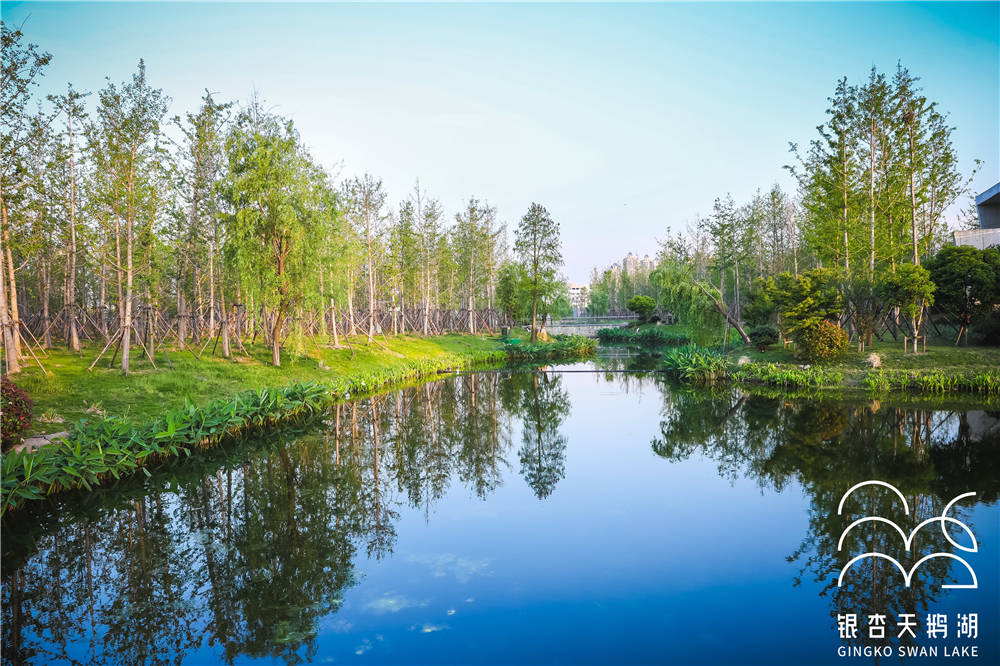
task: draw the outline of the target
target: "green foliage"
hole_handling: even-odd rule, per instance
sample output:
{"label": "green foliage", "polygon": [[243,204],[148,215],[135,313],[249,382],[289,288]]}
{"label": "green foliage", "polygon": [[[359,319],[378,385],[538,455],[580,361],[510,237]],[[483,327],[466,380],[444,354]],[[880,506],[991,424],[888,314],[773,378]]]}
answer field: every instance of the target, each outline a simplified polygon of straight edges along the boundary
{"label": "green foliage", "polygon": [[939,308],[957,317],[963,327],[967,327],[976,320],[991,312],[1000,301],[1000,249],[995,247],[983,250],[968,246],[947,245],[924,264],[928,271],[930,279],[936,287],[935,296]]}
{"label": "green foliage", "polygon": [[996,310],[972,325],[971,329],[974,341],[978,344],[993,346],[1000,346],[1000,310]]}
{"label": "green foliage", "polygon": [[570,335],[553,336],[554,342],[516,344],[506,345],[505,350],[507,358],[513,360],[544,360],[558,358],[570,358],[587,356],[593,353],[596,349],[597,344],[593,339],[582,336]]}
{"label": "green foliage", "polygon": [[137,426],[122,416],[80,419],[72,429],[67,440],[43,446],[37,453],[23,452],[4,456],[0,486],[0,514],[52,493],[79,488],[89,489],[143,470],[148,476],[152,464],[190,454],[194,450],[215,446],[227,438],[317,413],[335,402],[374,393],[388,386],[484,363],[497,363],[506,360],[544,360],[588,355],[596,349],[596,341],[579,336],[555,336],[554,342],[491,348],[472,349],[405,361],[386,366],[369,366],[349,376],[339,376],[323,381],[302,381],[283,387],[245,391],[229,399],[214,400],[200,407],[188,401]]}
{"label": "green foliage", "polygon": [[807,329],[800,329],[796,337],[796,355],[802,360],[808,362],[826,363],[836,359],[848,350],[849,339],[845,331],[833,322],[822,320],[817,324]]}
{"label": "green foliage", "polygon": [[687,345],[666,351],[664,361],[664,368],[667,373],[686,382],[695,383],[711,384],[718,380],[725,379],[727,375],[728,363],[726,356],[712,350],[694,345]]}
{"label": "green foliage", "polygon": [[891,390],[914,391],[929,393],[945,393],[955,391],[992,395],[1000,394],[1000,370],[985,370],[976,372],[956,373],[947,373],[937,370],[925,371],[877,369],[867,373],[863,380],[863,385],[872,392],[886,392]]}
{"label": "green foliage", "polygon": [[323,228],[335,219],[336,211],[330,207],[335,199],[330,194],[324,175],[307,154],[291,122],[266,112],[256,103],[239,115],[226,142],[228,169],[221,187],[228,208],[224,217],[227,239],[226,250],[237,274],[242,278],[244,291],[275,311],[271,334],[275,366],[279,364],[279,346],[277,341],[287,313],[304,299],[322,242],[327,239]]}
{"label": "green foliage", "polygon": [[515,233],[515,250],[525,274],[525,282],[531,301],[531,316],[532,320],[531,337],[532,341],[537,340],[539,306],[556,293],[559,286],[557,272],[563,261],[561,250],[561,242],[559,224],[553,220],[546,209],[538,203],[532,203],[528,211],[521,219]]}
{"label": "green foliage", "polygon": [[637,314],[641,321],[648,321],[656,308],[656,301],[652,297],[641,295],[635,295],[626,302],[627,309]]}
{"label": "green foliage", "polygon": [[609,328],[598,330],[597,337],[601,342],[610,343],[623,343],[634,344],[651,347],[658,346],[676,346],[685,345],[691,342],[687,335],[657,328],[645,328],[636,330],[628,328]]}
{"label": "green foliage", "polygon": [[660,289],[659,302],[664,309],[673,312],[688,329],[693,342],[702,345],[710,344],[721,336],[725,321],[719,312],[716,299],[721,299],[721,294],[713,285],[702,282],[696,278],[691,265],[672,260],[663,260],[653,275]]}
{"label": "green foliage", "polygon": [[500,268],[496,291],[496,298],[499,309],[512,319],[520,318],[522,309],[521,286],[523,279],[523,271],[517,263],[506,263]]}
{"label": "green foliage", "polygon": [[743,305],[741,312],[744,321],[751,327],[773,324],[777,314],[777,307],[773,299],[774,291],[774,278],[757,278],[754,282],[746,301]]}
{"label": "green foliage", "polygon": [[605,316],[610,310],[610,295],[607,287],[604,282],[597,282],[591,284],[588,294],[589,299],[587,309],[589,314],[595,316]]}
{"label": "green foliage", "polygon": [[30,425],[33,414],[33,400],[6,375],[0,381],[0,432],[2,432],[2,446],[4,450],[21,443],[24,430]]}
{"label": "green foliage", "polygon": [[843,373],[838,371],[816,367],[804,368],[793,366],[780,366],[773,363],[762,363],[757,362],[744,365],[730,375],[736,381],[764,384],[781,387],[810,387],[815,388],[833,386],[839,386],[843,380]]}
{"label": "green foliage", "polygon": [[842,307],[840,295],[837,288],[838,272],[828,268],[816,268],[796,276],[787,272],[777,275],[767,289],[770,299],[774,303],[782,330],[796,338],[799,331],[815,328],[821,321],[834,321],[839,317]]}
{"label": "green foliage", "polygon": [[766,350],[769,346],[777,343],[780,339],[780,332],[778,328],[771,324],[761,324],[750,329],[747,333],[751,341],[755,348],[762,352]]}
{"label": "green foliage", "polygon": [[934,303],[935,284],[931,280],[929,271],[922,266],[911,264],[902,264],[896,268],[895,272],[884,276],[879,285],[880,293],[886,302],[899,308],[901,313],[909,320],[911,336],[919,334],[924,309]]}

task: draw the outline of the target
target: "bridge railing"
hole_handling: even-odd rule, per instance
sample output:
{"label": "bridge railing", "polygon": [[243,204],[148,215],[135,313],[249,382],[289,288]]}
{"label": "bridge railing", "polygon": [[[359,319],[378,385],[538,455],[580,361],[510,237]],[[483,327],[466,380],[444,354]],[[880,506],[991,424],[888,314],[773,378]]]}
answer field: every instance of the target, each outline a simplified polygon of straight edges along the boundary
{"label": "bridge railing", "polygon": [[549,322],[546,326],[594,326],[592,325],[623,323],[638,320],[638,315],[624,315],[620,316],[605,316],[571,317]]}

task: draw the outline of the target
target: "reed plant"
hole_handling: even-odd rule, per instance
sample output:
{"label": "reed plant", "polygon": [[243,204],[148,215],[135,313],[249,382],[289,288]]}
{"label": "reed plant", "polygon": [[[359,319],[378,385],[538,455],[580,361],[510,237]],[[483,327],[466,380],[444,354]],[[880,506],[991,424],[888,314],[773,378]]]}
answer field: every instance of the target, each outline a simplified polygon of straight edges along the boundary
{"label": "reed plant", "polygon": [[718,380],[725,379],[728,373],[728,362],[725,355],[713,350],[695,345],[685,345],[667,351],[664,356],[664,370],[669,374],[686,382],[711,384]]}
{"label": "reed plant", "polygon": [[875,369],[867,373],[861,382],[870,392],[886,392],[896,390],[902,390],[941,394],[949,392],[963,392],[990,395],[1000,394],[1000,370],[984,370],[961,373],[945,373],[939,370],[924,371]]}
{"label": "reed plant", "polygon": [[778,365],[773,363],[751,362],[739,368],[731,374],[732,379],[741,382],[756,383],[779,387],[809,387],[816,388],[834,386],[838,386],[842,383],[844,376],[842,372],[820,367],[805,367]]}
{"label": "reed plant", "polygon": [[635,329],[615,328],[598,329],[597,336],[600,341],[606,343],[626,343],[650,347],[661,346],[677,346],[688,345],[691,341],[687,335],[655,328]]}

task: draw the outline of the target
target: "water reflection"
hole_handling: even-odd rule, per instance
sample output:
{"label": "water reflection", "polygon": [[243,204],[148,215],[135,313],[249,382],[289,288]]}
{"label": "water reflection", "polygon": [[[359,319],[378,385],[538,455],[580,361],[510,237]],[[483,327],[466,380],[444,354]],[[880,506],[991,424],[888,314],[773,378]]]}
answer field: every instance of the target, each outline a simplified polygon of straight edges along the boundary
{"label": "water reflection", "polygon": [[[977,493],[971,504],[996,502],[1000,485],[996,472],[1000,458],[1000,420],[996,413],[910,409],[877,403],[853,404],[823,400],[794,401],[728,390],[707,393],[679,391],[665,394],[669,407],[661,424],[662,435],[651,442],[654,453],[677,463],[698,451],[716,461],[723,476],[752,478],[763,487],[780,489],[793,478],[803,487],[809,499],[809,530],[789,560],[799,564],[798,586],[806,576],[821,585],[820,594],[831,598],[831,627],[838,629],[838,615],[887,615],[885,635],[897,645],[909,646],[925,637],[921,632],[899,634],[896,619],[907,613],[922,618],[940,596],[943,583],[969,584],[970,572],[951,558],[935,558],[921,564],[908,588],[899,570],[886,560],[868,557],[851,566],[838,587],[838,575],[856,554],[875,552],[891,555],[907,570],[925,555],[938,552],[966,555],[949,543],[938,522],[923,528],[916,537],[912,552],[907,552],[900,534],[883,523],[867,522],[850,529],[841,546],[839,537],[856,518],[877,515],[895,522],[907,533],[923,521],[941,515],[950,500],[970,490]],[[839,503],[849,487],[869,479],[883,480],[902,490],[908,502],[909,513],[894,493],[879,485],[861,488],[850,495],[842,515],[838,515]],[[857,634],[843,637],[846,645],[886,645],[886,638],[873,638],[862,624]],[[956,504],[947,514],[975,529],[968,502]],[[969,536],[957,525],[948,526],[953,541],[971,548]]]}
{"label": "water reflection", "polygon": [[[532,507],[542,511],[571,479],[567,462],[574,408],[583,402],[560,371],[468,374],[334,407],[319,420],[271,431],[265,441],[240,441],[225,449],[199,453],[182,465],[96,493],[61,499],[3,524],[3,658],[13,663],[181,663],[196,653],[232,663],[250,656],[298,664],[320,657],[318,637],[342,609],[351,589],[362,584],[364,562],[389,559],[402,542],[397,533],[403,512],[416,511],[430,524],[436,507],[457,483],[476,503],[488,499],[513,481],[530,487]],[[949,560],[926,562],[906,590],[895,567],[870,558],[854,566],[838,589],[836,575],[853,554],[875,550],[912,562],[895,532],[867,524],[852,530],[842,551],[835,541],[853,516],[882,515],[909,529],[922,519],[939,514],[949,499],[970,489],[978,492],[977,502],[995,502],[1000,488],[995,472],[1000,461],[1000,441],[995,413],[909,409],[897,406],[792,399],[727,390],[692,391],[668,385],[660,374],[642,372],[650,361],[643,355],[624,354],[600,359],[590,379],[634,399],[646,393],[656,398],[660,433],[652,443],[653,455],[679,465],[696,455],[712,458],[723,478],[753,480],[762,488],[781,489],[794,482],[803,488],[808,502],[808,528],[799,548],[788,556],[800,572],[795,584],[819,581],[835,628],[837,613],[922,613],[940,596],[942,583],[967,575]],[[915,512],[907,516],[893,494],[868,488],[851,495],[849,515],[837,516],[837,502],[848,487],[867,478],[879,478],[902,488]],[[951,551],[938,527],[921,531],[915,552]],[[968,522],[969,507],[960,503],[950,515]],[[707,517],[719,508],[701,507]],[[861,631],[856,643],[869,642]]]}
{"label": "water reflection", "polygon": [[359,550],[375,560],[391,554],[396,540],[395,524],[401,504],[422,508],[427,516],[455,478],[484,499],[502,482],[514,416],[523,418],[523,447],[518,451],[523,477],[540,499],[550,495],[562,475],[566,438],[558,431],[569,412],[569,398],[560,376],[538,372],[505,376],[493,373],[468,375],[337,406],[312,430],[296,427],[270,432],[264,450],[250,455],[244,446],[230,456],[206,460],[200,474],[172,480],[171,489],[150,492],[141,485],[110,495],[101,507],[64,502],[48,515],[21,516],[4,526],[3,657],[13,663],[78,663],[81,659],[79,636],[87,635],[86,663],[181,663],[185,654],[203,644],[217,647],[227,664],[240,655],[279,658],[292,665],[314,658],[318,619],[338,611],[345,590],[358,582],[353,566]]}

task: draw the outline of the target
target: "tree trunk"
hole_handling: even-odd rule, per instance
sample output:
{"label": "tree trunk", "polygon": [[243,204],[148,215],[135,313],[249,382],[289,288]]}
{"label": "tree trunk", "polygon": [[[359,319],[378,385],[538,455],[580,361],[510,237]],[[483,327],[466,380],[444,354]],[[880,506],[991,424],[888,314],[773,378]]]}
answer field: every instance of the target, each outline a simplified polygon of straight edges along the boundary
{"label": "tree trunk", "polygon": [[70,254],[69,269],[67,281],[67,299],[69,326],[68,341],[71,352],[80,353],[80,344],[77,326],[77,318],[75,313],[76,297],[77,242],[75,210],[75,163],[73,147],[72,111],[67,116],[69,144],[70,190]]}
{"label": "tree trunk", "polygon": [[875,261],[875,221],[876,217],[875,204],[875,134],[876,132],[874,115],[871,124],[869,145],[870,153],[870,185],[869,189],[870,207],[870,220],[869,229],[870,235],[869,242],[870,246],[869,267],[869,279],[874,279]]}
{"label": "tree trunk", "polygon": [[275,318],[271,334],[272,362],[275,367],[280,367],[280,336],[283,325],[284,315],[283,309],[280,306]]}
{"label": "tree trunk", "polygon": [[43,336],[42,343],[44,348],[48,349],[52,347],[52,337],[50,327],[50,306],[51,276],[50,262],[47,258],[43,258],[41,264],[40,288],[42,300],[42,316]]}
{"label": "tree trunk", "polygon": [[[6,286],[5,253],[0,253],[0,323],[7,374],[15,374],[21,370],[20,359],[14,337],[14,327],[8,306],[8,294]],[[3,199],[2,191],[0,191],[0,212],[2,212],[2,223],[5,231],[7,226],[7,210],[6,203]]]}
{"label": "tree trunk", "polygon": [[3,234],[2,234],[8,274],[7,278],[9,282],[9,313],[14,354],[19,360],[22,356],[21,341],[19,328],[20,324],[19,315],[19,308],[14,265],[11,249],[8,222],[5,213],[3,223]]}
{"label": "tree trunk", "polygon": [[221,325],[221,354],[223,358],[228,358],[231,356],[230,337],[230,313],[227,309],[224,290],[220,287],[220,291],[219,295],[220,301],[220,314],[222,318]]}
{"label": "tree trunk", "polygon": [[909,167],[908,172],[910,195],[911,211],[912,250],[913,254],[912,258],[915,265],[919,265],[918,241],[918,237],[916,215],[916,202],[914,181],[915,161],[914,132],[913,134],[913,121],[911,120],[908,125],[909,135]]}
{"label": "tree trunk", "polygon": [[215,316],[215,288],[214,259],[215,251],[213,242],[209,249],[209,330],[209,337],[214,336],[216,323]]}

